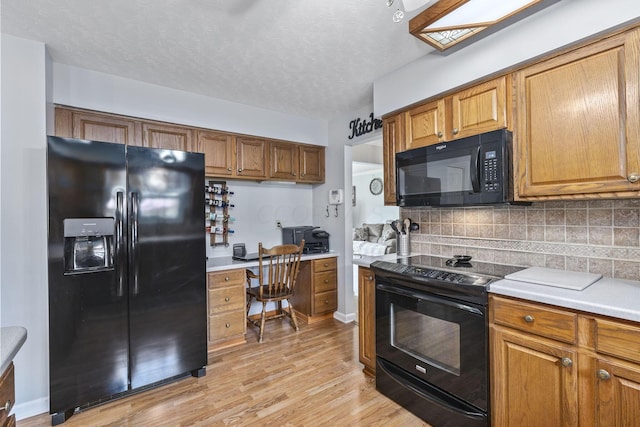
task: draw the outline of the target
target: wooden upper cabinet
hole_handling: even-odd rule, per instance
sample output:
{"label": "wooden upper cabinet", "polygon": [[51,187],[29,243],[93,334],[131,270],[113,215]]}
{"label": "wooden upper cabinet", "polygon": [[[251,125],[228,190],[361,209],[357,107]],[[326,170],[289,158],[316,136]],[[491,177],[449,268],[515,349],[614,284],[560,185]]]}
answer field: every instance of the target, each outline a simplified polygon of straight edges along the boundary
{"label": "wooden upper cabinet", "polygon": [[299,182],[316,183],[322,183],[325,179],[325,148],[320,146],[302,145],[298,145],[299,155]]}
{"label": "wooden upper cabinet", "polygon": [[402,150],[408,150],[424,146],[436,144],[445,140],[445,104],[444,99],[440,99],[416,107],[406,112],[405,123],[406,121],[406,139]]}
{"label": "wooden upper cabinet", "polygon": [[396,153],[402,151],[404,140],[404,121],[405,117],[403,113],[383,119],[383,166],[384,188],[384,205],[397,205],[396,194],[396,170],[395,157]]}
{"label": "wooden upper cabinet", "polygon": [[405,113],[406,129],[406,137],[405,144],[402,150],[408,150],[461,138],[508,127],[510,112],[508,101],[509,97],[510,79],[507,75],[476,85],[443,98],[435,100],[416,106]]}
{"label": "wooden upper cabinet", "polygon": [[298,179],[299,171],[298,145],[291,143],[276,141],[271,141],[269,144],[270,160],[270,170],[269,175],[270,177],[284,180],[290,180],[294,181]]}
{"label": "wooden upper cabinet", "polygon": [[230,177],[234,175],[235,169],[235,137],[226,133],[198,130],[196,136],[196,151],[205,154],[205,172],[206,176],[211,176]]}
{"label": "wooden upper cabinet", "polygon": [[192,128],[175,125],[171,125],[147,122],[143,122],[142,126],[143,132],[143,146],[151,148],[160,148],[172,150],[192,151],[193,130]]}
{"label": "wooden upper cabinet", "polygon": [[639,97],[640,30],[636,29],[603,40],[523,69],[515,74],[516,108],[517,119],[514,141],[515,183],[519,199],[560,198],[564,195],[584,197],[598,193],[603,197],[631,195],[637,195],[640,185],[637,181],[640,173],[640,134]]}
{"label": "wooden upper cabinet", "polygon": [[449,140],[471,136],[490,131],[507,127],[510,108],[507,101],[509,97],[507,95],[510,79],[505,75],[496,79],[488,81],[459,92],[447,98],[446,103],[450,104],[451,118],[452,125],[447,126],[447,139]]}
{"label": "wooden upper cabinet", "polygon": [[132,145],[142,145],[141,130],[141,126],[140,122],[133,119],[87,111],[78,111],[61,107],[56,107],[55,114],[55,132],[57,136],[78,138],[87,140],[108,142]]}
{"label": "wooden upper cabinet", "polygon": [[249,137],[238,136],[236,139],[236,169],[235,173],[237,177],[263,179],[267,178],[268,157],[267,140]]}

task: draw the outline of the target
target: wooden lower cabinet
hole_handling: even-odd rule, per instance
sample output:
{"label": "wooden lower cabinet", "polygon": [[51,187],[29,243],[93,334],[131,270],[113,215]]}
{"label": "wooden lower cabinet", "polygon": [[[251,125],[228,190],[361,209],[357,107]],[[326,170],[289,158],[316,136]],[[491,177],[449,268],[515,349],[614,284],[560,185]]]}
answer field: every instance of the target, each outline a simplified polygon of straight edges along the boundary
{"label": "wooden lower cabinet", "polygon": [[295,291],[291,302],[299,319],[309,324],[332,317],[337,308],[337,257],[332,257],[305,261],[301,262],[300,269],[296,283]]}
{"label": "wooden lower cabinet", "polygon": [[368,376],[375,377],[376,365],[376,348],[375,325],[375,276],[369,268],[360,266],[358,269],[358,317],[359,339],[359,360],[364,366],[363,372]]}
{"label": "wooden lower cabinet", "polygon": [[246,280],[245,269],[236,269],[216,272],[211,272],[207,274],[208,292],[207,300],[208,310],[208,352],[211,353],[224,348],[245,343],[246,321],[245,286]]}
{"label": "wooden lower cabinet", "polygon": [[640,426],[640,324],[543,304],[492,295],[489,300],[490,316],[491,402],[492,426],[610,426],[617,427]]}
{"label": "wooden lower cabinet", "polygon": [[0,380],[0,404],[4,405],[4,408],[0,412],[0,427],[16,426],[15,414],[11,414],[11,411],[15,402],[15,391],[14,368],[13,362],[10,364],[1,375]]}

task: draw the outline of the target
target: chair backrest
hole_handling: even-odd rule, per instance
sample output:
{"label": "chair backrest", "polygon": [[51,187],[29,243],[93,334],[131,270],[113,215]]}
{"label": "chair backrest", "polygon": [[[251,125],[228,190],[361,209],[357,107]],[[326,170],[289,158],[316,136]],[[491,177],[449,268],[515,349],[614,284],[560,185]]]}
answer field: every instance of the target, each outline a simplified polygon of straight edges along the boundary
{"label": "chair backrest", "polygon": [[[259,277],[260,289],[259,294],[261,298],[279,297],[285,294],[292,294],[293,292],[299,269],[300,259],[304,246],[304,240],[302,240],[299,246],[292,244],[281,245],[275,246],[269,249],[263,248],[262,243],[259,243]],[[265,270],[268,265],[266,276],[264,278]],[[269,257],[262,257],[267,254]]]}

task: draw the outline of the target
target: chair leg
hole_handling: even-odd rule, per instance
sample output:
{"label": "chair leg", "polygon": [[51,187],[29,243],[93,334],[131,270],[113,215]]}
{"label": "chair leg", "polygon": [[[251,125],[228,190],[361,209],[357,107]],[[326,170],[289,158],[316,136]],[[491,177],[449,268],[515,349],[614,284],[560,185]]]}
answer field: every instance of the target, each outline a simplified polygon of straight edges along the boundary
{"label": "chair leg", "polygon": [[263,336],[265,324],[266,312],[266,302],[263,302],[263,306],[262,309],[260,326],[259,335],[259,342],[263,342]]}
{"label": "chair leg", "polygon": [[299,329],[293,307],[289,300],[287,299],[289,311],[290,318],[291,316],[292,325],[296,331],[299,331]]}

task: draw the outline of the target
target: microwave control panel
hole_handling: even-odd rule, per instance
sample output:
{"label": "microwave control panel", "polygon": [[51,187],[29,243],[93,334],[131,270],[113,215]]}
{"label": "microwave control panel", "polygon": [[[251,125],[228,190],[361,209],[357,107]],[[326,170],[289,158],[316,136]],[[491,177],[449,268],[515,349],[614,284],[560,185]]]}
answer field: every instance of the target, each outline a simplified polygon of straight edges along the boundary
{"label": "microwave control panel", "polygon": [[496,192],[500,191],[499,179],[501,175],[501,171],[499,169],[498,155],[497,151],[493,150],[491,151],[487,151],[484,153],[483,168],[483,174],[484,178],[483,183],[483,191],[488,192]]}

